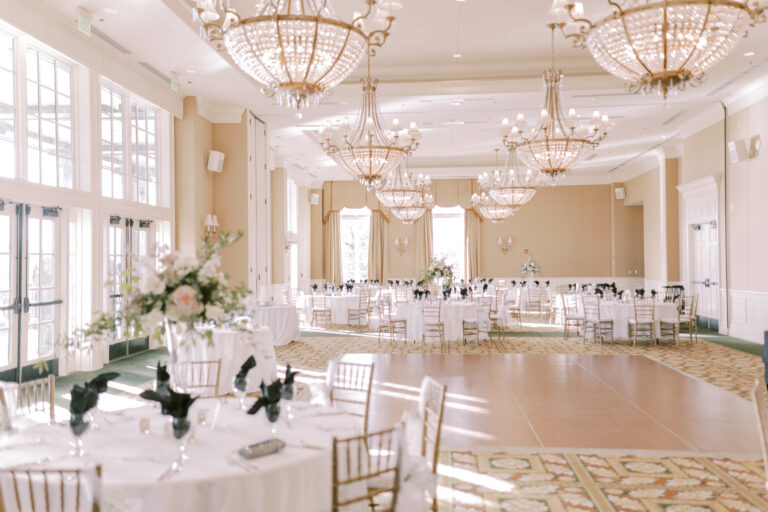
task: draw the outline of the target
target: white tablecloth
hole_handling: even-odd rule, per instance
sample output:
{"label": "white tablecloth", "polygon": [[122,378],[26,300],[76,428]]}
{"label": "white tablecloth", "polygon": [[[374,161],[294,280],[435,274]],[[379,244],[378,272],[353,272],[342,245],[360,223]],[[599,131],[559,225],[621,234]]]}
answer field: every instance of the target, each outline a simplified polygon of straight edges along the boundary
{"label": "white tablecloth", "polygon": [[348,310],[352,308],[359,308],[360,296],[355,294],[356,295],[350,295],[328,296],[326,299],[326,304],[331,310],[331,322],[335,325],[344,325],[348,324]]}
{"label": "white tablecloth", "polygon": [[[478,317],[479,302],[474,301],[456,302],[443,302],[441,308],[441,319],[444,325],[445,339],[449,341],[457,341],[462,339],[463,325],[464,320],[476,321]],[[424,319],[421,301],[398,304],[393,318],[406,320],[407,339],[421,341],[424,330]]]}
{"label": "white tablecloth", "polygon": [[[290,427],[281,418],[276,436],[289,444],[282,452],[254,460],[250,465],[238,464],[236,452],[241,447],[270,438],[270,428],[263,411],[251,417],[238,409],[234,398],[228,401],[198,400],[192,407],[189,418],[194,428],[194,441],[187,446],[188,459],[182,471],[161,482],[157,479],[170,465],[177,453],[177,445],[168,432],[169,419],[160,415],[159,409],[145,405],[116,413],[100,413],[101,428],[85,433],[84,438],[87,459],[102,464],[103,478],[101,510],[116,510],[128,512],[162,511],[207,512],[213,511],[328,512],[331,507],[332,477],[332,438],[355,436],[361,431],[356,417],[338,413],[329,408],[295,403],[295,417]],[[71,434],[67,424],[32,426],[12,436],[0,437],[0,467],[10,467],[51,458],[37,467],[77,467],[85,461],[68,457]],[[140,418],[150,419],[150,434],[142,434],[139,429]],[[197,424],[199,410],[207,410],[208,425]],[[214,431],[210,430],[218,401],[222,403]]]}
{"label": "white tablecloth", "polygon": [[251,313],[253,319],[259,326],[265,326],[270,328],[274,337],[274,345],[279,346],[286,345],[299,338],[299,321],[297,309],[292,303],[285,305],[259,306],[252,308]]}
{"label": "white tablecloth", "polygon": [[262,380],[269,383],[276,378],[276,363],[272,330],[265,326],[261,326],[252,333],[246,333],[238,331],[225,329],[215,329],[213,339],[213,344],[209,344],[204,341],[193,344],[187,344],[179,348],[178,357],[180,361],[203,361],[221,359],[221,369],[219,381],[219,389],[221,393],[229,392],[232,388],[232,382],[240,367],[250,355],[254,356],[257,366],[248,373],[247,391],[257,391]]}
{"label": "white tablecloth", "polygon": [[[625,339],[629,337],[629,320],[634,317],[634,307],[632,303],[605,302],[600,302],[600,314],[602,320],[613,320],[614,326],[614,337],[620,339]],[[654,315],[655,319],[655,330],[656,336],[658,336],[661,319],[677,319],[677,306],[673,303],[656,303]]]}

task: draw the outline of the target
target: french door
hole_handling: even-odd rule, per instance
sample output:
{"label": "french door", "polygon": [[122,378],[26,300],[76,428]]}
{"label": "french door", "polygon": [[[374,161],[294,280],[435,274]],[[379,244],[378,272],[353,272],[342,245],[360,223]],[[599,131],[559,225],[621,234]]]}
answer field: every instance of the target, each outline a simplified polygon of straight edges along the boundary
{"label": "french door", "polygon": [[55,343],[62,333],[61,311],[63,299],[60,271],[61,267],[61,232],[59,215],[60,209],[22,204],[5,204],[0,201],[0,373],[13,376],[14,380],[22,380],[22,369],[54,356]]}
{"label": "french door", "polygon": [[691,226],[692,232],[692,277],[693,293],[698,296],[698,310],[697,314],[700,318],[700,323],[708,328],[717,329],[719,314],[719,293],[718,278],[719,274],[718,255],[718,230],[717,225],[715,221],[703,224],[696,224]]}

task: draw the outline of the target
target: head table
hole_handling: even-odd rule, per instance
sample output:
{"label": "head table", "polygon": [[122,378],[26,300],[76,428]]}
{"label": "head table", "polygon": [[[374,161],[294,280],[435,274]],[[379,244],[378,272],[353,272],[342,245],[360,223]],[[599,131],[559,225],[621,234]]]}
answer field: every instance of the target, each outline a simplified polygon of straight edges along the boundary
{"label": "head table", "polygon": [[[75,468],[94,463],[102,464],[101,509],[131,512],[175,510],[189,512],[207,512],[211,511],[328,512],[331,506],[332,478],[332,438],[354,436],[361,432],[358,418],[327,407],[296,402],[294,406],[294,419],[289,423],[282,417],[278,422],[277,437],[288,445],[282,452],[247,461],[236,454],[240,447],[271,438],[271,430],[263,411],[252,417],[239,410],[236,399],[205,400],[200,399],[192,407],[189,418],[193,426],[186,452],[189,456],[181,471],[161,481],[160,476],[169,468],[177,453],[177,444],[170,434],[169,418],[161,416],[159,408],[148,405],[116,412],[98,412],[99,428],[85,433],[85,459],[69,457],[70,430],[67,423],[28,426],[17,433],[0,435],[0,467]],[[144,435],[139,428],[140,419],[150,419],[150,432]],[[12,482],[3,481],[3,495],[13,497]],[[205,422],[201,424],[199,415],[205,412]]]}

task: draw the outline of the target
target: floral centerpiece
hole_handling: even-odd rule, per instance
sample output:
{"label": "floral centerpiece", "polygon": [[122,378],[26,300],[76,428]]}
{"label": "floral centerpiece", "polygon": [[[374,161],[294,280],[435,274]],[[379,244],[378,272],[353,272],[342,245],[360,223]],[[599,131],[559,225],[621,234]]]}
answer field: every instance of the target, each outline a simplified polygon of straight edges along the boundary
{"label": "floral centerpiece", "polygon": [[540,266],[533,261],[531,256],[528,255],[528,249],[524,249],[524,254],[528,256],[526,260],[521,267],[521,275],[526,276],[533,277],[541,271]]}
{"label": "floral centerpiece", "polygon": [[[246,313],[245,299],[250,292],[243,286],[229,288],[226,275],[220,270],[221,262],[220,251],[242,238],[242,232],[233,235],[225,233],[220,236],[218,241],[206,241],[196,256],[185,255],[175,252],[164,255],[158,261],[153,257],[145,258],[140,264],[138,276],[133,275],[121,285],[123,304],[119,311],[99,314],[87,328],[77,330],[66,341],[67,345],[78,344],[90,338],[115,332],[118,325],[137,336],[148,335],[162,344],[164,334],[168,335],[170,344],[203,338],[211,342],[214,327],[227,326],[245,330],[244,322],[240,320]],[[172,355],[175,347],[169,345]]]}
{"label": "floral centerpiece", "polygon": [[447,264],[444,259],[433,259],[431,264],[425,271],[421,280],[426,284],[432,283],[433,281],[437,280],[440,285],[444,288],[451,288],[453,281],[453,267]]}

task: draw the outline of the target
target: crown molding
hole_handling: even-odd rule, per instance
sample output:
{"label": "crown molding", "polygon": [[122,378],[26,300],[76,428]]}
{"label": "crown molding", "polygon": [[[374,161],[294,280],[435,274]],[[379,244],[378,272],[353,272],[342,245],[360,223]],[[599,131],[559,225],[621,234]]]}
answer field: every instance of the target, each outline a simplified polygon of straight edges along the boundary
{"label": "crown molding", "polygon": [[242,120],[242,116],[246,108],[240,105],[218,105],[202,97],[197,97],[198,115],[212,123],[240,123]]}
{"label": "crown molding", "polygon": [[768,97],[768,73],[751,82],[744,87],[723,99],[723,102],[729,111],[729,113],[739,111],[750,106],[755,103]]}

